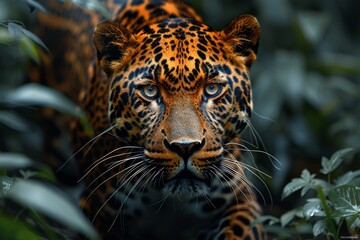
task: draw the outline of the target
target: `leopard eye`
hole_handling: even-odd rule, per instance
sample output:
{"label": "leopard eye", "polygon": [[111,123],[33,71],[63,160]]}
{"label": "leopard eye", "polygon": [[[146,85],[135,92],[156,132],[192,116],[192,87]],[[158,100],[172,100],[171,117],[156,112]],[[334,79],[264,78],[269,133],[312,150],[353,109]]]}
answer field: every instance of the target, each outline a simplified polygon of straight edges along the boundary
{"label": "leopard eye", "polygon": [[221,84],[215,83],[210,83],[206,85],[205,89],[205,93],[208,97],[212,97],[213,98],[219,95],[222,91],[223,86]]}
{"label": "leopard eye", "polygon": [[154,99],[158,96],[159,92],[159,90],[157,86],[155,85],[145,85],[141,88],[141,92],[143,96],[151,100]]}

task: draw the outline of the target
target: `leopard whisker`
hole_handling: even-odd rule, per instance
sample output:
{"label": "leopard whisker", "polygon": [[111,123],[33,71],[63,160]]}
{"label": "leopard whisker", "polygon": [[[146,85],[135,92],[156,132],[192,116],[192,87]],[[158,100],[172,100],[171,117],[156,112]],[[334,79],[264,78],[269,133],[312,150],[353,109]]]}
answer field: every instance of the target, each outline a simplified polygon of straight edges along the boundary
{"label": "leopard whisker", "polygon": [[[268,152],[264,143],[260,135],[257,131],[254,126],[248,118],[245,118],[244,120],[247,124],[249,127],[251,134],[255,140],[255,145],[243,140],[243,142],[255,147],[257,149],[261,148],[260,147],[261,146],[265,151],[257,150],[260,152],[258,153],[263,153],[267,155],[269,158],[272,164],[276,169],[280,170],[280,166],[279,168],[277,165],[281,166],[281,162],[274,156],[269,153]],[[244,147],[245,147],[244,145],[240,144],[238,144],[239,146]],[[259,146],[259,144],[258,139],[260,142],[260,146]],[[237,143],[232,143],[236,145],[237,145]],[[255,152],[255,150],[253,151],[252,149],[252,152]],[[250,150],[247,148],[246,148],[246,149]]]}
{"label": "leopard whisker", "polygon": [[[132,178],[128,178],[119,186],[113,192],[108,198],[97,211],[92,220],[92,223],[96,218],[97,216],[110,200],[122,187],[132,180]],[[133,166],[135,165],[130,166],[127,170],[128,172],[124,175],[129,175],[135,168],[136,172],[137,172],[142,169],[142,167],[146,164],[142,162],[140,162],[137,164],[141,166]],[[109,180],[119,175],[119,173],[116,173],[111,176],[104,181],[93,190],[86,199],[85,202],[97,188]],[[139,167],[138,171],[137,169],[136,171],[136,167]]]}
{"label": "leopard whisker", "polygon": [[[129,153],[120,153],[122,154],[118,154],[105,158],[104,158],[100,161],[96,161],[91,168],[90,168],[86,170],[84,175],[78,180],[78,182],[82,181],[88,174],[101,164],[111,159],[124,156],[125,155],[129,155]],[[113,166],[116,162],[118,165],[119,161],[122,163],[132,160],[139,159],[141,159],[142,156],[143,158],[142,152],[133,152],[134,154],[138,154],[137,155],[114,162],[104,165],[108,167],[108,170],[110,170],[114,168]],[[109,165],[110,167],[107,166]]]}
{"label": "leopard whisker", "polygon": [[86,143],[79,149],[68,158],[56,171],[57,172],[61,171],[67,164],[69,162],[78,154],[86,147],[90,144],[91,144],[89,148],[88,148],[84,154],[84,156],[89,152],[92,147],[100,138],[100,137],[109,132],[118,125],[116,124],[106,129],[102,132],[95,136]]}
{"label": "leopard whisker", "polygon": [[143,149],[142,147],[136,146],[124,146],[115,149],[109,152],[92,163],[86,170],[97,164],[97,162],[98,162],[112,154],[118,151],[125,150],[129,150],[129,151],[122,153],[119,156],[135,153],[139,153],[142,151],[138,151],[134,152],[131,150],[138,149]]}
{"label": "leopard whisker", "polygon": [[[250,182],[243,171],[240,172],[235,169],[231,167],[231,164],[234,164],[233,160],[229,158],[225,158],[223,159],[224,163],[231,163],[229,164],[224,164],[225,171],[226,171],[235,177],[236,177],[236,179],[242,182],[246,182],[249,185],[250,189],[255,186],[254,185],[254,184]],[[246,167],[242,166],[241,163],[235,163],[236,165],[239,164],[240,168],[243,169],[247,170]]]}
{"label": "leopard whisker", "polygon": [[235,148],[226,148],[229,150],[234,149],[238,149],[244,152],[251,154],[251,159],[254,161],[255,158],[253,157],[252,153],[257,153],[266,155],[270,160],[272,164],[276,169],[281,170],[281,162],[273,155],[267,152],[262,150],[252,149],[247,148],[245,145],[239,143],[233,142],[228,142],[230,143],[226,143],[225,146],[234,145],[237,147]]}
{"label": "leopard whisker", "polygon": [[252,143],[252,142],[245,139],[241,139],[241,142],[253,148],[259,148],[257,145]]}
{"label": "leopard whisker", "polygon": [[[246,166],[249,171],[251,170],[260,174],[269,178],[273,178],[271,176],[263,171],[262,171],[256,166],[255,162],[253,162],[255,166],[255,167],[242,161],[238,161],[234,155],[230,152],[226,150],[225,150],[230,156],[231,159],[234,163],[239,165],[239,167],[243,167]],[[239,149],[242,151],[243,151],[243,149]],[[251,173],[253,173],[252,171]]]}
{"label": "leopard whisker", "polygon": [[141,196],[143,192],[146,188],[148,185],[150,181],[150,179],[154,177],[154,175],[156,175],[159,173],[153,170],[156,170],[156,167],[155,166],[153,167],[148,171],[147,175],[149,175],[147,179],[146,178],[146,182],[145,180],[142,185],[139,189],[136,194],[136,196]]}
{"label": "leopard whisker", "polygon": [[225,186],[225,184],[221,180],[220,178],[224,179],[224,180],[226,183],[228,187],[230,187],[234,195],[236,202],[237,203],[238,203],[238,199],[237,195],[236,190],[233,186],[233,184],[232,184],[227,180],[231,180],[230,179],[225,177],[222,173],[220,169],[216,166],[211,166],[213,172],[221,184]]}
{"label": "leopard whisker", "polygon": [[[143,159],[143,155],[141,154],[139,154],[132,157],[127,158],[112,164],[107,170],[103,172],[98,176],[91,182],[89,184],[87,188],[91,186],[93,183],[106,174],[110,171],[119,166],[127,162],[132,161],[139,159]],[[81,181],[91,172],[89,171],[84,174],[84,176],[78,181]],[[119,157],[116,155],[112,157],[109,157],[109,159],[116,157]],[[100,164],[101,163],[99,163],[90,170],[92,170],[97,166]],[[127,169],[127,168],[123,169],[118,173],[120,173]]]}
{"label": "leopard whisker", "polygon": [[252,112],[253,113],[257,116],[265,120],[269,121],[273,123],[276,123],[277,121],[268,117],[265,116],[259,113],[253,109]]}
{"label": "leopard whisker", "polygon": [[[230,158],[224,158],[223,160],[226,162],[238,164],[239,167],[249,172],[253,175],[262,183],[266,190],[271,201],[272,203],[272,198],[271,193],[269,189],[264,181],[261,176],[256,173],[259,173],[268,177],[271,178],[271,176],[252,166],[243,162],[237,161],[237,159],[231,154],[230,153]],[[257,191],[261,197],[264,203],[266,202],[263,194],[254,184],[250,182],[244,174],[244,178],[243,180],[247,182],[251,188],[255,189],[255,191]]]}
{"label": "leopard whisker", "polygon": [[[144,165],[131,176],[130,176],[129,180],[134,178],[138,173],[143,172],[143,173],[137,180],[132,187],[129,192],[126,196],[124,200],[123,200],[119,210],[114,219],[111,225],[108,230],[109,233],[116,221],[122,211],[123,206],[124,206],[126,201],[129,197],[130,195],[139,184],[142,180],[142,179],[148,175],[148,173],[152,171],[152,169],[147,169],[149,166],[145,164]],[[121,187],[116,190],[117,193],[118,189],[119,191]],[[144,171],[147,170],[146,172]]]}
{"label": "leopard whisker", "polygon": [[[128,183],[128,182],[132,180],[132,177],[128,179],[127,178],[132,174],[131,170],[132,172],[135,168],[140,166],[141,167],[146,164],[142,161],[135,163],[128,166],[122,169],[118,172],[115,174],[118,176],[117,183],[118,184],[122,183],[120,187],[122,187]],[[118,166],[122,165],[122,163],[120,163],[116,166]],[[119,173],[123,173],[124,172],[126,173],[123,175]],[[115,166],[116,165],[112,166],[115,167]],[[123,180],[126,179],[125,181]]]}
{"label": "leopard whisker", "polygon": [[[232,154],[230,151],[231,150],[239,150],[243,152],[246,152],[249,156],[254,165],[256,166],[255,159],[254,155],[253,154],[248,147],[240,143],[232,142],[225,144],[225,146],[226,148],[224,149],[227,153]],[[232,148],[228,147],[232,145],[235,145],[235,147],[230,147]],[[238,147],[241,146],[242,148]]]}
{"label": "leopard whisker", "polygon": [[[263,200],[264,198],[261,192],[257,189],[255,185],[249,181],[245,174],[244,169],[247,170],[253,174],[262,181],[264,185],[267,187],[265,183],[262,180],[260,176],[257,175],[254,171],[250,171],[244,163],[237,160],[236,157],[229,153],[230,157],[231,158],[223,158],[223,165],[226,169],[223,169],[235,177],[238,181],[242,182],[247,191],[251,193],[251,198],[253,198],[253,195],[251,189],[255,187],[256,191],[262,196]],[[234,163],[236,167],[237,165],[237,169],[235,169],[230,165],[233,165]]]}
{"label": "leopard whisker", "polygon": [[[157,213],[158,213],[166,200],[170,194],[169,192],[168,194],[167,194],[163,197],[164,198],[160,200],[153,203],[149,204],[149,206],[153,206],[159,203],[161,203],[160,206],[156,212]],[[160,174],[160,177],[156,180],[162,179],[164,174],[163,170],[165,169],[164,168],[160,169],[152,178],[152,181],[154,181],[153,185],[157,184],[155,183],[157,175]]]}
{"label": "leopard whisker", "polygon": [[252,123],[248,117],[244,117],[244,119],[243,119],[246,123],[248,127],[251,134],[251,135],[255,141],[255,147],[258,148],[259,148],[259,144],[258,140],[259,140],[262,147],[264,147],[265,146],[260,135],[256,130]]}
{"label": "leopard whisker", "polygon": [[[164,168],[160,168],[162,169],[158,169],[158,171],[156,171],[150,176],[149,177],[144,183],[142,186],[143,190],[141,191],[144,191],[147,186],[151,185],[154,180],[155,182],[155,178],[161,173],[163,174],[163,172],[162,172]],[[156,170],[157,168],[158,167],[153,167],[153,170]]]}
{"label": "leopard whisker", "polygon": [[[269,158],[272,164],[277,170],[281,170],[281,162],[274,156],[269,153],[268,152],[262,139],[260,135],[255,128],[251,122],[250,119],[246,118],[243,120],[246,121],[247,125],[248,125],[253,136],[256,142],[255,148],[259,149],[259,146],[257,140],[258,139],[260,140],[261,146],[265,151],[257,150],[260,152],[258,153],[263,153],[267,155]],[[238,144],[243,147],[245,146],[240,144]],[[253,152],[257,151],[255,150],[256,151],[251,151]],[[235,145],[237,144],[235,143],[234,143]],[[278,164],[279,166],[276,165]]]}
{"label": "leopard whisker", "polygon": [[[123,169],[115,174],[112,175],[104,180],[87,195],[89,196],[86,197],[82,206],[83,206],[95,191],[102,185],[116,176],[117,176],[122,173],[134,168],[139,165],[144,164],[143,162],[139,162],[137,163],[129,166]],[[91,182],[84,190],[84,191],[88,190],[91,185],[95,183],[95,181],[102,177],[102,176],[110,171],[111,170],[107,170],[107,171],[103,173]],[[130,173],[125,173],[124,177],[128,175]]]}
{"label": "leopard whisker", "polygon": [[[111,195],[108,200],[110,200],[116,193],[120,192],[120,189],[126,185],[125,189],[124,190],[123,192],[125,193],[125,190],[126,192],[128,186],[127,185],[129,183],[136,177],[139,172],[145,171],[147,166],[146,165],[144,162],[140,162],[142,163],[136,170],[136,168],[132,166],[128,167],[126,171],[130,170],[117,181],[122,183],[118,186]],[[112,224],[108,231],[110,231],[115,222],[119,215],[123,207],[126,200],[131,193],[132,191],[131,189],[128,195],[127,195],[125,200],[123,200],[121,205],[115,218],[114,219]],[[125,229],[124,212],[122,215],[121,227],[123,229]],[[124,181],[122,180],[127,179]]]}
{"label": "leopard whisker", "polygon": [[[248,180],[243,172],[241,174],[230,166],[227,166],[227,164],[223,164],[224,168],[224,172],[225,172],[224,176],[226,176],[226,174],[232,175],[234,179],[227,177],[236,187],[235,189],[238,189],[239,191],[246,200],[248,202],[254,201],[254,194],[251,187],[253,184]],[[241,182],[241,184],[238,183]],[[249,198],[250,195],[250,200]]]}
{"label": "leopard whisker", "polygon": [[[105,164],[106,167],[111,168],[115,165],[119,165],[132,160],[140,159],[144,160],[144,156],[143,152],[137,152],[137,154],[133,156],[131,156],[127,158],[114,161],[110,162]],[[121,154],[119,155],[115,155],[108,158],[107,160],[115,158],[120,156]]]}
{"label": "leopard whisker", "polygon": [[[231,161],[227,161],[227,160],[225,157],[223,160],[223,169],[225,172],[226,173],[234,177],[232,178],[228,177],[232,184],[236,186],[236,190],[237,188],[246,198],[249,201],[247,197],[247,195],[242,188],[239,187],[239,182],[241,182],[244,187],[249,193],[252,193],[251,189],[252,184],[249,182],[244,172],[243,173],[243,168],[239,167],[239,165],[237,169],[232,168],[234,167],[230,165],[234,163]],[[252,194],[251,195],[251,199],[253,198]],[[225,173],[224,176],[227,176]]]}
{"label": "leopard whisker", "polygon": [[211,206],[215,209],[216,209],[216,207],[209,197],[205,194],[202,194],[202,195]]}
{"label": "leopard whisker", "polygon": [[[210,173],[216,177],[219,183],[221,183],[224,187],[225,185],[218,175],[220,174],[221,176],[221,173],[220,173],[218,168],[215,166],[210,166],[211,173],[210,171]],[[226,181],[228,185],[230,185],[227,181],[228,180],[224,180]]]}
{"label": "leopard whisker", "polygon": [[162,200],[161,200],[157,202],[152,204],[153,205],[158,204],[156,203],[160,203],[159,207],[155,213],[156,216],[158,214],[165,203],[170,194],[171,193],[169,193],[165,195]]}
{"label": "leopard whisker", "polygon": [[[226,182],[227,186],[231,188],[231,192],[232,191],[235,198],[235,200],[238,205],[239,202],[238,195],[234,186],[233,187],[234,181],[232,185],[228,180],[228,179],[231,180],[229,177],[225,177],[222,173],[220,169],[218,167],[214,166],[212,170],[213,171],[215,175],[218,179],[221,184],[225,186],[225,185],[222,180],[221,182],[220,176]],[[235,184],[242,194],[244,195],[244,194],[240,188]]]}

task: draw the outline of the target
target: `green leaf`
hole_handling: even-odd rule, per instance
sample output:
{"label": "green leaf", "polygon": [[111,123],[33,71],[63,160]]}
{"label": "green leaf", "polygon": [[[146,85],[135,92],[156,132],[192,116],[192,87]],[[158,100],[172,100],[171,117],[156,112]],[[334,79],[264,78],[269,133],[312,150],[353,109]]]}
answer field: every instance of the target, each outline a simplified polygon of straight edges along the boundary
{"label": "green leaf", "polygon": [[51,167],[45,165],[41,165],[43,166],[39,167],[39,171],[37,171],[35,176],[41,179],[43,179],[52,182],[56,182],[57,180],[57,179]]}
{"label": "green leaf", "polygon": [[290,223],[296,216],[300,216],[300,217],[304,216],[302,214],[302,210],[300,209],[294,209],[292,210],[291,210],[283,214],[280,218],[280,222],[282,227],[284,227]]}
{"label": "green leaf", "polygon": [[26,0],[29,5],[40,10],[41,11],[47,13],[47,11],[41,4],[34,0]]}
{"label": "green leaf", "polygon": [[270,225],[274,225],[280,223],[280,219],[276,217],[268,215],[265,215],[258,217],[251,223],[250,228],[252,228],[258,224],[263,224],[267,222],[267,225],[272,226]]}
{"label": "green leaf", "polygon": [[8,31],[11,37],[18,39],[22,38],[23,36],[22,30],[20,29],[24,28],[23,26],[17,23],[13,22],[9,22],[7,25]]}
{"label": "green leaf", "polygon": [[360,176],[360,170],[355,170],[357,171],[350,171],[341,176],[335,180],[334,181],[335,185],[338,186],[345,185],[350,183],[357,179],[360,180],[360,179],[358,179]]}
{"label": "green leaf", "polygon": [[20,23],[10,21],[7,25],[10,36],[19,39],[26,37],[30,39],[46,50],[49,51],[45,44],[43,43],[41,39],[34,34],[28,30],[22,25],[20,25]]}
{"label": "green leaf", "polygon": [[325,214],[322,209],[321,201],[318,199],[307,199],[307,203],[303,206],[303,212],[305,219],[310,219],[311,217],[318,216],[325,216]]}
{"label": "green leaf", "polygon": [[323,157],[322,160],[321,165],[322,163],[322,169],[319,171],[324,174],[328,174],[335,170],[338,166],[342,163],[346,156],[347,156],[354,151],[353,150],[352,148],[348,148],[346,149],[340,150],[336,152],[332,155],[331,159],[329,161],[327,158]]}
{"label": "green leaf", "polygon": [[316,237],[320,235],[321,234],[326,233],[328,228],[328,224],[326,220],[320,220],[316,222],[313,226],[313,233],[314,237]]}
{"label": "green leaf", "polygon": [[298,14],[297,19],[299,24],[302,29],[304,34],[309,41],[313,44],[315,44],[319,42],[322,38],[323,37],[329,23],[330,19],[326,14],[320,11],[300,11]]}
{"label": "green leaf", "polygon": [[89,136],[94,136],[94,132],[88,119],[85,113],[75,104],[59,92],[51,88],[47,87],[37,84],[33,83],[29,83],[17,88],[14,90],[0,94],[0,100],[9,104],[12,104],[28,106],[45,106],[50,107],[60,112],[70,114],[80,118],[80,121]]}
{"label": "green leaf", "polygon": [[49,217],[70,228],[91,238],[97,238],[97,234],[87,219],[78,208],[57,191],[35,181],[18,179],[13,185],[7,195],[7,197],[22,205],[33,209]]}
{"label": "green leaf", "polygon": [[1,27],[1,24],[0,27],[0,44],[7,45],[11,45],[12,42],[13,44],[14,39],[10,34],[8,31]]}
{"label": "green leaf", "polygon": [[352,227],[357,228],[359,228],[360,226],[360,216],[356,215],[352,215],[354,216],[350,216],[346,218],[348,228],[351,229]]}
{"label": "green leaf", "polygon": [[32,40],[32,41],[36,43],[47,51],[49,52],[49,50],[46,46],[41,39],[31,32],[24,28],[21,28],[21,30],[24,36],[26,36]]}
{"label": "green leaf", "polygon": [[314,188],[314,184],[313,186],[312,182],[310,182],[305,185],[304,186],[301,190],[301,197],[303,197],[309,190]]}
{"label": "green leaf", "polygon": [[286,198],[287,197],[297,191],[302,188],[306,185],[306,183],[303,179],[297,178],[293,179],[292,179],[290,183],[289,183],[284,187],[282,195],[282,199]]}
{"label": "green leaf", "polygon": [[30,83],[17,88],[9,93],[5,95],[5,101],[11,103],[15,103],[18,105],[32,106],[33,105],[46,106],[51,107],[63,113],[67,113],[71,114],[75,116],[82,116],[82,111],[71,101],[63,95],[57,91],[48,87],[43,86],[34,83]]}
{"label": "green leaf", "polygon": [[355,217],[360,218],[360,187],[356,187],[351,185],[345,185],[336,188],[329,192],[328,196],[329,200],[333,205],[335,210],[332,212],[333,217],[340,217],[345,218],[348,222],[350,219],[353,224],[354,222],[353,217]]}
{"label": "green leaf", "polygon": [[328,158],[324,157],[322,157],[321,161],[322,169],[320,170],[321,172],[327,174],[324,172],[328,171],[326,170],[331,168],[330,165],[330,160]]}
{"label": "green leaf", "polygon": [[19,171],[21,175],[21,178],[25,179],[29,179],[37,175],[37,171],[30,170],[26,169],[27,170],[21,169]]}
{"label": "green leaf", "polygon": [[16,153],[0,153],[0,168],[11,169],[24,168],[32,166],[34,163],[31,159],[26,156],[22,154]]}
{"label": "green leaf", "polygon": [[44,239],[39,236],[35,234],[32,230],[21,221],[17,219],[13,218],[11,218],[0,213],[0,239],[25,240],[23,239],[30,240],[39,240]]}
{"label": "green leaf", "polygon": [[315,175],[314,174],[310,174],[310,172],[306,169],[304,169],[301,174],[300,177],[307,182],[309,182],[313,179]]}
{"label": "green leaf", "polygon": [[1,123],[10,128],[14,130],[21,131],[21,132],[25,131],[29,129],[29,125],[28,124],[21,116],[14,112],[10,111],[0,111],[0,123]]}
{"label": "green leaf", "polygon": [[38,64],[40,64],[40,59],[37,51],[36,48],[35,44],[28,38],[24,37],[25,38],[21,38],[19,44],[20,49],[28,56]]}
{"label": "green leaf", "polygon": [[332,185],[328,182],[321,179],[318,179],[316,178],[312,180],[312,188],[314,189],[318,187],[322,188],[324,192],[328,192],[332,187]]}
{"label": "green leaf", "polygon": [[302,171],[301,178],[296,178],[292,179],[290,183],[289,183],[284,187],[282,195],[282,199],[283,199],[297,191],[301,189],[302,189],[301,193],[302,197],[309,189],[314,188],[314,182],[315,174],[310,174],[310,172],[306,169],[305,169]]}

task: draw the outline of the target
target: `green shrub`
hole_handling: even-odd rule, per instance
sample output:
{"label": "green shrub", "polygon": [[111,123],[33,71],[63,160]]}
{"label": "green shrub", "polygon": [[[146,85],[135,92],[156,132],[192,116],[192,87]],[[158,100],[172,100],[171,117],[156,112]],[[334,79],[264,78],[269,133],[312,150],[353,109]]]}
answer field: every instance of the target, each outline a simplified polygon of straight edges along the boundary
{"label": "green shrub", "polygon": [[360,170],[348,171],[340,176],[334,177],[339,166],[344,163],[344,160],[352,155],[353,149],[346,149],[335,152],[330,159],[323,157],[321,163],[322,167],[319,172],[328,180],[322,178],[318,178],[308,170],[304,169],[299,178],[294,178],[283,188],[282,199],[295,195],[299,190],[301,196],[304,201],[302,206],[297,207],[286,212],[278,218],[270,215],[261,217],[255,222],[267,222],[270,230],[277,236],[277,239],[286,239],[292,235],[299,235],[299,239],[307,233],[312,232],[313,237],[326,237],[326,239],[338,239],[349,238],[359,236],[360,224]]}

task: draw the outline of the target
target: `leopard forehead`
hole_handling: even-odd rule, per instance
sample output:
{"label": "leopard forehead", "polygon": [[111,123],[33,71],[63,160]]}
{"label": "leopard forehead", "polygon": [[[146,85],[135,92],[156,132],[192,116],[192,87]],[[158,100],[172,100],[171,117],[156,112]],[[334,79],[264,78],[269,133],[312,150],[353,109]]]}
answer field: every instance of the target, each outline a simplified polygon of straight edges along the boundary
{"label": "leopard forehead", "polygon": [[[237,83],[240,79],[246,85],[250,84],[247,74],[247,69],[240,63],[234,59],[232,52],[228,47],[221,37],[220,32],[216,31],[204,24],[190,19],[178,18],[168,19],[160,23],[154,24],[147,26],[134,36],[138,43],[130,58],[129,64],[119,71],[121,74],[128,73],[128,80],[132,80],[136,81],[144,78],[151,79],[156,83],[163,85],[167,90],[175,93],[183,89],[188,92],[195,91],[209,79],[218,78],[222,79],[227,82],[231,81]],[[230,78],[231,73],[234,77]],[[115,78],[118,80],[122,78]]]}
{"label": "leopard forehead", "polygon": [[[109,93],[108,116],[116,136],[126,142],[140,146],[153,145],[152,149],[160,150],[167,146],[161,139],[169,139],[173,141],[188,142],[192,141],[203,143],[203,137],[207,139],[203,149],[218,149],[220,146],[209,146],[228,142],[240,134],[251,114],[252,105],[250,80],[248,76],[249,70],[256,58],[259,36],[259,26],[257,20],[249,15],[243,15],[231,21],[223,30],[216,31],[204,24],[196,20],[181,17],[175,18],[168,18],[145,25],[138,31],[131,31],[115,21],[105,21],[99,24],[94,33],[94,40],[100,65],[108,77]],[[201,122],[192,128],[197,129],[196,135],[187,130],[190,122]],[[146,92],[154,90],[152,85],[156,85],[156,97],[149,97]],[[209,87],[214,87],[218,89],[215,95],[209,94]],[[188,117],[183,121],[176,120],[181,114]],[[206,135],[203,131],[207,130]]]}
{"label": "leopard forehead", "polygon": [[[160,23],[149,25],[134,35],[137,43],[121,60],[121,64],[114,72],[110,85],[109,119],[112,124],[119,126],[119,129],[115,129],[116,135],[136,145],[144,146],[146,142],[155,144],[155,134],[159,144],[151,147],[159,151],[163,148],[161,139],[172,135],[172,130],[168,130],[157,135],[155,133],[160,129],[168,129],[167,123],[173,118],[172,112],[184,113],[190,121],[202,122],[199,129],[215,129],[213,134],[208,130],[206,136],[208,142],[227,142],[239,134],[245,126],[245,119],[250,118],[252,106],[251,85],[247,68],[241,57],[235,54],[233,48],[228,45],[221,36],[222,32],[216,31],[204,24],[188,19],[169,19]],[[142,86],[156,84],[161,90],[160,97],[151,101],[144,100],[140,97]],[[219,83],[224,86],[223,94],[218,98],[208,101],[204,90],[207,83]],[[219,146],[213,147],[208,146],[209,149],[218,149]],[[186,106],[186,112],[180,109]]]}

